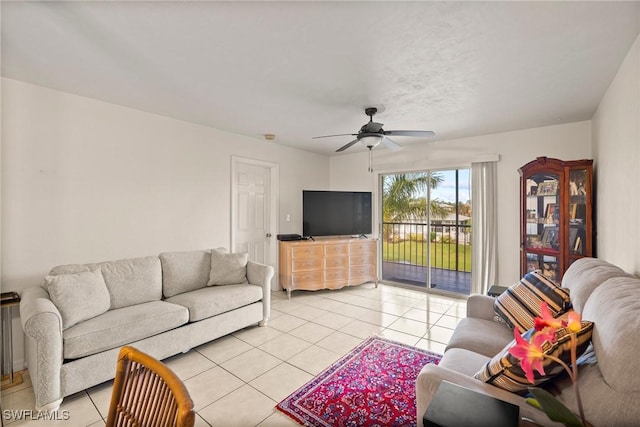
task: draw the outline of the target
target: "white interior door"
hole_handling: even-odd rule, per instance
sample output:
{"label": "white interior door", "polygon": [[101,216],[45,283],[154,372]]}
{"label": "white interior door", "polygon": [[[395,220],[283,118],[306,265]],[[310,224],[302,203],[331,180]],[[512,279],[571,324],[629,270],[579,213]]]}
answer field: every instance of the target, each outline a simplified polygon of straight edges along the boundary
{"label": "white interior door", "polygon": [[271,265],[275,265],[275,231],[276,227],[275,200],[274,188],[277,180],[277,165],[248,159],[232,158],[232,226],[231,247],[234,252],[248,252],[250,260]]}

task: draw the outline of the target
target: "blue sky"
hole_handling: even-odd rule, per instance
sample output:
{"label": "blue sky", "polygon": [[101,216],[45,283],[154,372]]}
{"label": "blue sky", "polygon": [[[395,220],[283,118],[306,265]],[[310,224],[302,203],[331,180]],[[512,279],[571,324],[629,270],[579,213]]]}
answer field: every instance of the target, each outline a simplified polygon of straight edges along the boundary
{"label": "blue sky", "polygon": [[[447,170],[445,171],[437,171],[433,173],[440,175],[445,179],[438,186],[437,188],[431,190],[431,198],[449,202],[455,202],[455,170]],[[459,199],[461,202],[465,202],[471,199],[470,190],[470,169],[461,169],[459,172]]]}

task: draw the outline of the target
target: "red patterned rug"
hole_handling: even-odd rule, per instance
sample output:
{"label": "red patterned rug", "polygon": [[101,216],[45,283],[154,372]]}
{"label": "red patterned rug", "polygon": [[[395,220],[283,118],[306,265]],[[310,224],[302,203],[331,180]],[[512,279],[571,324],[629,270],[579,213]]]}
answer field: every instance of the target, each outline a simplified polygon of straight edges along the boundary
{"label": "red patterned rug", "polygon": [[337,427],[346,426],[416,426],[415,382],[422,367],[430,363],[439,363],[441,355],[379,337],[372,336],[277,405],[277,408],[301,424],[307,426]]}

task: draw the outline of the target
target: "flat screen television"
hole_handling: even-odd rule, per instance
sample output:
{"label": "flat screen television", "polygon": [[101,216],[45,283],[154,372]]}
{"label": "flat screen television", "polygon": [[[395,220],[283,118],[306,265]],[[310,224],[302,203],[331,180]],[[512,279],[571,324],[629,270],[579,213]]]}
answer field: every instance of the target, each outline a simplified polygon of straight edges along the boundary
{"label": "flat screen television", "polygon": [[328,236],[372,234],[372,192],[340,191],[321,191],[303,190],[303,236]]}

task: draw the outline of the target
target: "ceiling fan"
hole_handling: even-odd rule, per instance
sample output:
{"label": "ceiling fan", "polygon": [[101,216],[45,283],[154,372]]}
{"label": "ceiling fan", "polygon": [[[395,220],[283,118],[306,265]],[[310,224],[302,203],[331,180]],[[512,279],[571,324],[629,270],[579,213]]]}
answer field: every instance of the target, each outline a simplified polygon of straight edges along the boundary
{"label": "ceiling fan", "polygon": [[378,109],[374,107],[365,108],[365,114],[369,117],[370,121],[362,126],[358,133],[354,134],[341,134],[313,137],[313,139],[342,136],[354,136],[357,138],[352,141],[337,149],[336,152],[340,152],[349,148],[358,142],[360,142],[370,150],[381,143],[391,150],[395,151],[403,148],[394,141],[388,137],[388,135],[399,136],[426,137],[430,137],[436,134],[432,131],[395,130],[384,131],[382,123],[373,122],[373,116],[377,113]]}

